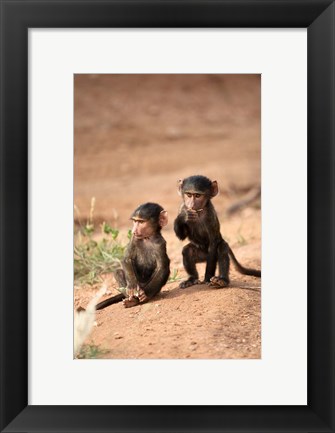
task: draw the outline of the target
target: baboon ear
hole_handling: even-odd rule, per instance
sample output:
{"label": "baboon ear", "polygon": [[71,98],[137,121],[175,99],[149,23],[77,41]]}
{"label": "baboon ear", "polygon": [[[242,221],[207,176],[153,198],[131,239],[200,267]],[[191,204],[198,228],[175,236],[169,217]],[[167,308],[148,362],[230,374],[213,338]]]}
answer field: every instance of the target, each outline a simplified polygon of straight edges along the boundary
{"label": "baboon ear", "polygon": [[164,210],[160,212],[159,219],[159,223],[160,227],[163,227],[167,225],[168,223],[168,215],[167,211]]}
{"label": "baboon ear", "polygon": [[218,193],[219,192],[218,185],[217,181],[212,181],[211,190],[211,197],[215,197]]}
{"label": "baboon ear", "polygon": [[178,193],[181,197],[182,195],[182,189],[184,181],[184,179],[179,179],[177,182]]}

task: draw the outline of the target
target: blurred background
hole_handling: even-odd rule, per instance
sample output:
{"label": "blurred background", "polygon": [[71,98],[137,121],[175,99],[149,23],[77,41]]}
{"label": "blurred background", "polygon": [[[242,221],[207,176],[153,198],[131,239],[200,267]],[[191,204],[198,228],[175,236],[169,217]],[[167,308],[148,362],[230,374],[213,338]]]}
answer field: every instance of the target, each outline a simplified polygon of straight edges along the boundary
{"label": "blurred background", "polygon": [[[91,199],[95,197],[94,220],[99,222],[106,221],[119,228],[130,228],[129,215],[140,204],[148,201],[159,202],[170,214],[170,223],[166,230],[172,230],[172,223],[177,214],[181,199],[177,193],[177,180],[190,175],[201,174],[219,182],[220,194],[213,202],[220,219],[224,219],[237,203],[239,212],[244,209],[243,200],[253,198],[247,204],[260,209],[261,149],[261,75],[196,75],[147,75],[77,74],[74,78],[74,188],[75,220],[85,222],[89,218]],[[260,210],[252,218],[254,235],[260,237]]]}

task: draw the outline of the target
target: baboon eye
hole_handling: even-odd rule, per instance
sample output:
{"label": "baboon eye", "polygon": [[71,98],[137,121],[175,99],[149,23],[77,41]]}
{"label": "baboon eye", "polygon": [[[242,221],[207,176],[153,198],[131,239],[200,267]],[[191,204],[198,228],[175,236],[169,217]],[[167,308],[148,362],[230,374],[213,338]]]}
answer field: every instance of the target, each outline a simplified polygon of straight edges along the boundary
{"label": "baboon eye", "polygon": [[190,193],[186,193],[187,197],[191,198],[192,196],[192,194]]}
{"label": "baboon eye", "polygon": [[200,198],[201,194],[195,194],[196,199],[197,198]]}

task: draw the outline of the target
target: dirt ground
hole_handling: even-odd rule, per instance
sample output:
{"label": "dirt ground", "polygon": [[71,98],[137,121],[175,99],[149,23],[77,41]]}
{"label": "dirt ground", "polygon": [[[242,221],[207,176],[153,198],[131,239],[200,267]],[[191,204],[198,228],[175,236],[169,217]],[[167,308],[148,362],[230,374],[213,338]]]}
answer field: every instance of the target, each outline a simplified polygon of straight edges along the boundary
{"label": "dirt ground", "polygon": [[[75,147],[74,188],[75,220],[87,221],[92,196],[96,199],[94,218],[96,223],[108,222],[125,234],[131,226],[128,216],[140,204],[148,201],[159,202],[169,213],[169,225],[162,230],[171,262],[171,272],[178,271],[178,278],[186,278],[182,263],[181,249],[185,243],[178,240],[173,231],[173,220],[177,215],[180,202],[176,187],[178,179],[195,174],[201,174],[219,182],[220,193],[213,201],[221,223],[221,233],[231,246],[240,262],[247,267],[261,268],[261,211],[260,200],[256,200],[231,215],[227,215],[227,209],[261,184],[260,126],[260,94],[261,84],[259,75],[76,75],[74,83],[74,139]],[[146,304],[127,309],[120,303],[97,312],[95,325],[85,344],[99,348],[98,357],[125,359],[170,359],[197,358],[205,359],[250,358],[261,358],[261,279],[240,275],[231,267],[231,287],[224,289],[215,289],[202,285],[179,289],[180,280],[168,283],[157,297]],[[74,307],[86,306],[99,287],[74,287]],[[113,275],[106,275],[105,280],[108,286],[107,297],[117,293]],[[201,264],[199,268],[202,277],[205,267]]]}

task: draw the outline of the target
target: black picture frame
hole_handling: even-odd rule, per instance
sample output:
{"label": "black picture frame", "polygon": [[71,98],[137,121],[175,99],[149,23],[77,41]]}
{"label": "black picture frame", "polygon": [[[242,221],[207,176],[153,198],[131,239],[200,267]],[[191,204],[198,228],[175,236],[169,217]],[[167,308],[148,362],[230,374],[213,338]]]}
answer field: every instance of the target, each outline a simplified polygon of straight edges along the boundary
{"label": "black picture frame", "polygon": [[[177,1],[43,0],[1,0],[1,260],[1,302],[1,432],[192,432],[334,432],[334,220],[334,105],[335,15],[334,0],[219,0]],[[304,406],[186,406],[137,406],[28,406],[28,126],[28,50],[27,37],[29,28],[99,28],[146,27],[163,28],[174,27],[197,28],[223,27],[234,28],[307,28],[308,40],[308,313],[308,404]],[[298,247],[297,254],[307,254]]]}

